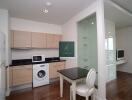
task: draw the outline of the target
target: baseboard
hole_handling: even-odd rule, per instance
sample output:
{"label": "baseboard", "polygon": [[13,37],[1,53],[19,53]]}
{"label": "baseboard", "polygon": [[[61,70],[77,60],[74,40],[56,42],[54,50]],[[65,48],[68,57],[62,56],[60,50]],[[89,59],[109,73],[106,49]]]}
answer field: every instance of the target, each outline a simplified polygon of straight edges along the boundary
{"label": "baseboard", "polygon": [[13,86],[12,89],[12,91],[15,91],[24,89],[28,88],[32,88],[32,83],[28,83],[30,84],[25,84],[17,86]]}
{"label": "baseboard", "polygon": [[108,100],[106,98],[102,98],[98,96],[97,98],[96,96],[96,100]]}
{"label": "baseboard", "polygon": [[132,72],[123,71],[117,70],[117,72],[127,73],[128,74],[132,74]]}
{"label": "baseboard", "polygon": [[99,90],[96,90],[95,95],[95,100],[108,100],[105,98],[103,98],[99,96],[98,91]]}
{"label": "baseboard", "polygon": [[106,99],[98,98],[100,99],[96,99],[99,100],[108,100]]}
{"label": "baseboard", "polygon": [[6,89],[6,95],[7,97],[10,96],[11,91],[10,87],[7,91]]}

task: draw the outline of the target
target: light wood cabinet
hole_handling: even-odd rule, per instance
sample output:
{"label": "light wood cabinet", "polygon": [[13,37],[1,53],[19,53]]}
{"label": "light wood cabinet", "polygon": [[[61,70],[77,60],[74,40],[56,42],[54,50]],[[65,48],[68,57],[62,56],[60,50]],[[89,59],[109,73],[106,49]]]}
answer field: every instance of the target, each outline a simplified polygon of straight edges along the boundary
{"label": "light wood cabinet", "polygon": [[59,43],[61,40],[61,35],[55,35],[53,36],[54,40],[54,46],[52,47],[56,48],[59,48]]}
{"label": "light wood cabinet", "polygon": [[59,76],[59,75],[57,71],[59,71],[57,70],[61,70],[65,68],[65,62],[56,62],[56,72],[57,72],[56,75],[58,78]]}
{"label": "light wood cabinet", "polygon": [[59,48],[59,41],[61,41],[61,35],[49,34],[47,34],[47,48]]}
{"label": "light wood cabinet", "polygon": [[21,31],[13,31],[13,47],[16,48],[31,48],[31,32]]}
{"label": "light wood cabinet", "polygon": [[10,38],[11,44],[11,48],[14,48],[14,32],[12,31],[10,32],[11,40]]}
{"label": "light wood cabinet", "polygon": [[65,61],[63,62],[58,62],[50,63],[49,66],[49,75],[50,79],[59,77],[58,72],[57,71],[65,68]]}
{"label": "light wood cabinet", "polygon": [[46,48],[46,34],[44,33],[37,33],[33,32],[32,35],[32,48]]}
{"label": "light wood cabinet", "polygon": [[28,83],[32,83],[32,65],[24,65],[22,66],[13,66],[12,69],[12,85],[15,86],[24,84]]}
{"label": "light wood cabinet", "polygon": [[53,49],[51,48],[57,48],[55,49],[59,48],[59,42],[61,41],[61,37],[63,36],[54,34],[42,33],[33,32],[19,31],[14,30],[12,31],[11,32],[11,48],[20,48],[18,49],[25,48],[49,48]]}
{"label": "light wood cabinet", "polygon": [[9,87],[12,87],[12,67],[9,67]]}
{"label": "light wood cabinet", "polygon": [[49,77],[51,78],[55,78],[56,76],[56,72],[55,74],[56,70],[56,66],[55,68],[56,64],[57,63],[50,63],[49,66]]}
{"label": "light wood cabinet", "polygon": [[47,37],[46,36],[47,44],[47,48],[53,48],[54,46],[54,35],[52,34],[48,34],[46,35]]}

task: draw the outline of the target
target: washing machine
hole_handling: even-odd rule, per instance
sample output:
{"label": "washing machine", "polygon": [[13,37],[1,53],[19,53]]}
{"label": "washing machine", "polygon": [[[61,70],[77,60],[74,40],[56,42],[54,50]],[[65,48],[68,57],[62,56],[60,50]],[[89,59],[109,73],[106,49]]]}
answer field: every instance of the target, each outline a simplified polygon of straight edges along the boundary
{"label": "washing machine", "polygon": [[49,84],[49,64],[45,63],[47,64],[34,64],[33,67],[33,87],[36,87],[45,85]]}

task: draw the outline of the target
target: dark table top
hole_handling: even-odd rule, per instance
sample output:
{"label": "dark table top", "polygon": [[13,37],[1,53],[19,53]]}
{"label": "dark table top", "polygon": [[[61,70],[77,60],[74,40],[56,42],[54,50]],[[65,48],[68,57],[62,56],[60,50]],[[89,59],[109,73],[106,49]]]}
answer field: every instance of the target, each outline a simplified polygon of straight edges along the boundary
{"label": "dark table top", "polygon": [[87,77],[87,75],[89,71],[90,70],[82,69],[84,68],[75,67],[77,68],[72,68],[60,70],[58,72],[65,76],[66,77],[72,80],[77,80],[78,79]]}

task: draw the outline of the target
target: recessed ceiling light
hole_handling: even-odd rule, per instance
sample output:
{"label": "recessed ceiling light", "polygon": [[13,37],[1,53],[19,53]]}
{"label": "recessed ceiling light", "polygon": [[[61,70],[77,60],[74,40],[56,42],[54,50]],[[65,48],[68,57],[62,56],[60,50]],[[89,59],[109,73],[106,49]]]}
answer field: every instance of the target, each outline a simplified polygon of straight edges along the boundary
{"label": "recessed ceiling light", "polygon": [[94,24],[94,22],[91,22],[91,24]]}
{"label": "recessed ceiling light", "polygon": [[47,1],[46,4],[46,6],[51,6],[52,5],[51,2]]}
{"label": "recessed ceiling light", "polygon": [[48,13],[49,12],[48,9],[44,8],[43,11],[44,13]]}
{"label": "recessed ceiling light", "polygon": [[110,34],[112,32],[107,32]]}

